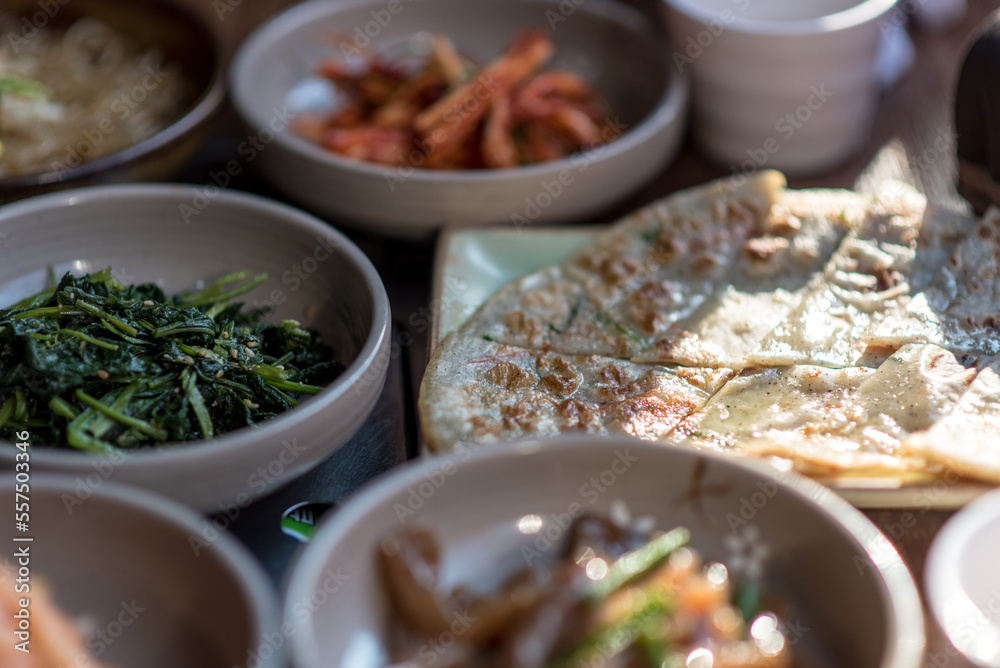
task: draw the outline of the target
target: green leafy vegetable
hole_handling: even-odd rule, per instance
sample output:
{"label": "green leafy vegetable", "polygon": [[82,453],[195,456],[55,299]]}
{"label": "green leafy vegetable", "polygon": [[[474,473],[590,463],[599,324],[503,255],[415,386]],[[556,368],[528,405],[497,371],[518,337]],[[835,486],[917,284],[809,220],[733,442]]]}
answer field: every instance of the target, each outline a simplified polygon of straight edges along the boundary
{"label": "green leafy vegetable", "polygon": [[100,453],[149,447],[164,443],[204,439],[265,420],[298,404],[299,396],[315,394],[344,370],[315,332],[303,330],[295,320],[272,325],[262,321],[263,310],[244,312],[241,304],[229,301],[263,282],[268,276],[241,272],[225,276],[199,292],[168,297],[155,284],[121,286],[106,270],[79,278],[66,273],[58,285],[0,311],[0,439],[13,440],[13,432],[29,428],[37,442]]}

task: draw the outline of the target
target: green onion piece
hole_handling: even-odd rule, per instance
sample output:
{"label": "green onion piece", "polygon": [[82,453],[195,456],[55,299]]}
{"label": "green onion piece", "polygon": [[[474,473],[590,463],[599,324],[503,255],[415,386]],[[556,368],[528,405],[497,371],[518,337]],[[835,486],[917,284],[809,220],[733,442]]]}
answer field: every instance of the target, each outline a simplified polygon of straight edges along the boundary
{"label": "green onion piece", "polygon": [[183,333],[196,333],[215,334],[214,328],[206,325],[188,325],[185,323],[176,323],[154,329],[152,333],[155,338],[163,338]]}
{"label": "green onion piece", "polygon": [[[211,288],[207,288],[199,293],[181,301],[182,305],[187,306],[202,306],[216,303],[222,301],[227,301],[234,297],[249,291],[266,281],[268,277],[268,273],[262,273],[252,279],[247,283],[243,285],[224,292],[210,292]],[[223,278],[216,282],[218,286]],[[233,280],[229,280],[225,282],[233,282]],[[247,272],[238,272],[244,274]]]}
{"label": "green onion piece", "polygon": [[758,615],[762,608],[760,587],[758,582],[752,579],[749,579],[737,588],[736,595],[736,605],[740,611],[745,621],[748,623]]}
{"label": "green onion piece", "polygon": [[91,407],[95,409],[107,417],[134,428],[150,436],[156,440],[161,442],[167,440],[168,434],[166,431],[147,422],[124,414],[116,411],[97,400],[89,395],[81,389],[77,389],[75,393],[76,398]]}
{"label": "green onion piece", "polygon": [[102,325],[109,331],[115,334],[127,342],[137,345],[146,345],[149,343],[128,335],[112,326],[107,321],[101,320]]}
{"label": "green onion piece", "polygon": [[98,347],[114,351],[118,350],[119,346],[116,344],[101,340],[76,330],[68,329],[59,329],[58,333],[76,337]]}
{"label": "green onion piece", "polygon": [[664,632],[663,620],[650,619],[644,627],[637,640],[638,645],[645,655],[649,664],[658,668],[663,668],[669,665],[668,661],[675,655],[672,645]]}
{"label": "green onion piece", "polygon": [[599,602],[621,587],[645,575],[667,558],[672,552],[689,542],[691,533],[685,528],[678,527],[652,540],[645,545],[623,555],[611,564],[605,577],[595,582],[586,599],[591,603]]}
{"label": "green onion piece", "polygon": [[274,379],[274,380],[285,381],[288,377],[288,372],[281,369],[276,368],[276,366],[267,364],[261,364],[256,366],[253,370],[254,373],[261,376],[267,380]]}
{"label": "green onion piece", "polygon": [[272,362],[272,366],[277,367],[282,366],[291,361],[294,356],[294,351],[288,351],[280,357],[276,359]]}
{"label": "green onion piece", "polygon": [[196,385],[196,375],[189,370],[191,369],[185,369],[181,374],[182,386],[197,418],[204,439],[211,439],[214,435],[213,423],[209,414],[202,395]]}
{"label": "green onion piece", "polygon": [[121,292],[125,287],[113,277],[113,273],[110,266],[96,272],[89,274],[89,276],[93,281],[104,284],[112,291]]}
{"label": "green onion piece", "polygon": [[252,390],[247,386],[241,383],[225,378],[219,378],[216,382],[221,385],[231,388],[248,397],[254,396]]}
{"label": "green onion piece", "polygon": [[118,451],[116,448],[104,442],[85,433],[84,426],[96,413],[91,409],[87,409],[69,424],[67,428],[67,443],[71,446],[82,451],[100,454],[110,454]]}
{"label": "green onion piece", "polygon": [[19,423],[24,422],[27,418],[27,402],[25,398],[23,390],[16,390],[14,395],[15,404],[14,402],[13,420]]}
{"label": "green onion piece", "polygon": [[49,401],[48,405],[53,412],[69,420],[75,420],[81,413],[73,405],[57,396]]}
{"label": "green onion piece", "polygon": [[97,316],[110,323],[122,331],[134,337],[138,332],[135,328],[116,317],[103,311],[97,307],[78,299],[75,303],[77,307]]}
{"label": "green onion piece", "polygon": [[44,307],[31,309],[13,316],[13,319],[17,320],[31,318],[44,318],[52,316],[56,317],[71,314],[71,312],[67,312],[57,306],[55,307]]}
{"label": "green onion piece", "polygon": [[[110,405],[110,409],[118,413],[123,412],[140,386],[140,382],[136,382],[107,393],[101,400],[104,405]],[[98,412],[92,413],[86,427],[95,438],[101,439],[117,422]]]}
{"label": "green onion piece", "polygon": [[322,391],[323,387],[300,383],[284,380],[280,380],[264,377],[265,383],[274,388],[303,394],[315,395]]}
{"label": "green onion piece", "polygon": [[45,98],[49,93],[49,89],[44,85],[36,80],[21,76],[8,74],[0,75],[0,93],[7,93],[21,97],[28,98]]}
{"label": "green onion piece", "polygon": [[36,308],[50,299],[55,292],[55,288],[50,288],[25,298],[12,305],[4,310],[15,310]]}
{"label": "green onion piece", "polygon": [[574,648],[548,664],[546,668],[574,668],[578,666],[599,665],[594,662],[599,655],[609,662],[637,642],[648,626],[669,611],[671,604],[671,598],[664,592],[658,595],[649,596],[644,602],[618,623],[612,624],[586,637]]}
{"label": "green onion piece", "polygon": [[15,405],[15,398],[11,396],[6,399],[6,400],[0,409],[0,429],[4,426],[13,414]]}

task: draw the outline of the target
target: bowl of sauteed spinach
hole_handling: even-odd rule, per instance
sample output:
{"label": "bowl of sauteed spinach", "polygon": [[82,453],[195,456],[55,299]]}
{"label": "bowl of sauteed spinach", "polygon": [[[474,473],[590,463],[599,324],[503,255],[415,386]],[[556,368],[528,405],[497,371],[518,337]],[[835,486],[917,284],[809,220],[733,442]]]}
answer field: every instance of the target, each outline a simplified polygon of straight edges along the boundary
{"label": "bowl of sauteed spinach", "polygon": [[372,410],[384,383],[388,354],[388,303],[379,276],[363,253],[339,232],[301,211],[251,195],[223,192],[200,208],[194,188],[168,185],[123,185],[62,192],[0,207],[0,439],[0,465],[14,466],[14,441],[29,435],[32,468],[102,475],[149,488],[208,511],[232,504],[243,506],[308,469],[352,436]]}
{"label": "bowl of sauteed spinach", "polygon": [[[671,668],[760,668],[813,667],[918,668],[924,644],[923,616],[916,587],[903,561],[875,525],[833,492],[793,472],[783,472],[765,464],[633,439],[570,435],[547,441],[523,441],[458,452],[407,466],[373,484],[324,522],[295,562],[285,594],[285,622],[296,627],[289,646],[295,668],[441,666],[452,668]],[[319,591],[325,602],[314,614],[304,614]]]}

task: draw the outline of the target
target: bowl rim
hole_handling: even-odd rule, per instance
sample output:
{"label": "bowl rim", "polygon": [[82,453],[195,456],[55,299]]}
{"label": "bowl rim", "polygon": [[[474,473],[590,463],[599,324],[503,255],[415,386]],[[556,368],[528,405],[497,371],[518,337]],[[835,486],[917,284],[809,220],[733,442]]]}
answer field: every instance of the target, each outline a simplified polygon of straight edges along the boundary
{"label": "bowl rim", "polygon": [[413,460],[377,480],[323,519],[311,542],[299,548],[286,577],[284,589],[285,621],[299,628],[291,639],[289,652],[293,665],[306,667],[314,656],[315,641],[311,621],[300,623],[288,615],[293,605],[314,588],[330,554],[341,542],[346,534],[376,509],[390,502],[401,492],[425,480],[425,475],[438,470],[450,463],[456,467],[455,475],[460,475],[465,466],[488,468],[496,459],[546,457],[554,459],[575,457],[582,450],[600,452],[623,448],[636,449],[643,456],[658,458],[688,457],[706,459],[720,466],[767,478],[825,516],[842,536],[870,558],[870,564],[877,572],[888,636],[879,668],[918,668],[923,658],[925,640],[924,619],[917,586],[903,560],[884,534],[863,514],[828,488],[794,472],[779,471],[765,462],[631,438],[570,434],[540,440],[524,439],[465,448],[449,454]]}
{"label": "bowl rim", "polygon": [[[322,235],[333,241],[344,259],[354,265],[362,275],[372,304],[370,330],[360,350],[341,375],[319,393],[291,409],[257,425],[228,432],[209,440],[201,439],[170,444],[128,453],[116,465],[120,467],[141,466],[148,462],[167,460],[174,462],[202,462],[206,449],[215,456],[243,450],[246,440],[280,442],[275,440],[292,423],[314,418],[350,392],[360,382],[381,382],[364,378],[370,368],[378,368],[380,360],[389,354],[385,348],[390,335],[391,317],[388,297],[378,272],[361,249],[336,228],[297,208],[259,195],[220,188],[212,204],[260,211],[311,236]],[[41,210],[106,203],[126,198],[141,201],[164,201],[185,202],[202,187],[191,184],[167,184],[126,183],[61,190],[17,201],[0,206],[0,231],[8,219],[34,215]],[[101,459],[101,455],[60,448],[47,448],[33,453],[32,459],[47,464],[86,467]],[[12,460],[13,454],[8,447],[0,447],[0,461]],[[10,441],[0,440],[0,446],[10,446]],[[378,374],[383,380],[387,364]]]}
{"label": "bowl rim", "polygon": [[[254,641],[259,644],[248,649],[256,651],[265,641],[265,633],[278,632],[282,620],[278,610],[279,596],[262,565],[242,543],[225,531],[219,531],[215,539],[201,549],[212,551],[224,570],[228,571],[244,594],[247,613],[257,635]],[[107,480],[95,488],[83,503],[97,497],[118,506],[124,506],[165,523],[176,529],[179,535],[199,535],[206,519],[190,507],[155,493],[117,481]],[[64,473],[34,472],[30,476],[31,496],[36,497],[41,493],[58,495],[75,494],[77,478]],[[284,650],[280,647],[274,650],[272,659],[261,659],[260,668],[281,668]],[[15,482],[13,476],[0,481],[0,490],[15,491]],[[42,540],[36,532],[32,532],[37,540]]]}
{"label": "bowl rim", "polygon": [[[649,45],[658,51],[670,77],[654,108],[620,136],[604,145],[552,161],[506,169],[438,170],[407,166],[390,166],[344,158],[290,132],[276,132],[274,143],[298,157],[325,168],[382,179],[398,178],[399,170],[408,170],[403,180],[416,184],[438,184],[457,183],[467,185],[494,182],[499,183],[533,177],[542,177],[574,168],[577,161],[593,162],[622,155],[647,142],[669,124],[682,121],[690,94],[689,75],[672,66],[671,53],[665,40],[659,39],[655,33],[656,27],[638,11],[626,5],[606,2],[575,4],[576,10],[614,23],[649,40]],[[308,0],[281,13],[257,28],[242,42],[231,61],[228,74],[228,88],[232,105],[244,123],[256,128],[268,126],[267,114],[260,114],[250,101],[241,82],[250,80],[251,76],[246,70],[259,51],[269,47],[274,40],[282,38],[292,30],[319,19],[334,16],[344,10],[378,4],[378,0],[343,0],[335,4],[324,0]],[[554,0],[482,0],[494,3],[530,3],[559,6]]]}
{"label": "bowl rim", "polygon": [[[972,627],[972,622],[977,620],[968,615],[985,614],[968,596],[960,574],[961,559],[968,549],[970,543],[986,525],[1000,520],[1000,489],[996,489],[981,496],[949,518],[938,532],[932,542],[926,559],[924,573],[924,585],[928,605],[938,625],[955,648],[968,660],[978,665],[995,665],[996,657],[982,656],[968,639],[959,637],[962,632]],[[994,617],[992,638],[1000,638],[1000,625]],[[957,625],[960,616],[969,626]],[[988,614],[997,614],[991,610]]]}
{"label": "bowl rim", "polygon": [[[743,18],[736,13],[735,18],[728,22],[726,29],[749,34],[767,36],[796,37],[813,37],[843,31],[862,25],[883,15],[895,6],[899,0],[862,0],[849,7],[820,17],[790,20],[768,20]],[[721,12],[712,11],[698,4],[696,0],[659,0],[666,6],[679,13],[699,22],[719,21]]]}
{"label": "bowl rim", "polygon": [[188,24],[188,28],[198,31],[197,39],[207,43],[213,55],[213,69],[207,85],[173,122],[154,134],[120,150],[73,167],[56,170],[45,170],[0,177],[0,191],[53,185],[72,182],[144,157],[171,143],[210,119],[220,111],[226,94],[225,81],[225,61],[222,46],[218,36],[201,17],[184,5],[160,0],[131,0],[131,2],[151,8],[154,12],[173,14]]}

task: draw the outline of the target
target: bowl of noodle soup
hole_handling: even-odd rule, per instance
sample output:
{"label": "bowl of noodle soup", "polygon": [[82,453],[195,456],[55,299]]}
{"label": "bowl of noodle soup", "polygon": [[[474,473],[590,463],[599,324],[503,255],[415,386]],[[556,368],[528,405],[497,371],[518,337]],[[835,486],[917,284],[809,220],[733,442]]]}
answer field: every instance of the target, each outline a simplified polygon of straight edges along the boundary
{"label": "bowl of noodle soup", "polygon": [[224,97],[221,50],[212,32],[189,12],[168,3],[150,0],[78,0],[45,4],[29,0],[9,0],[0,15],[0,119],[0,203],[63,188],[106,182],[166,180],[175,176],[203,142]]}

